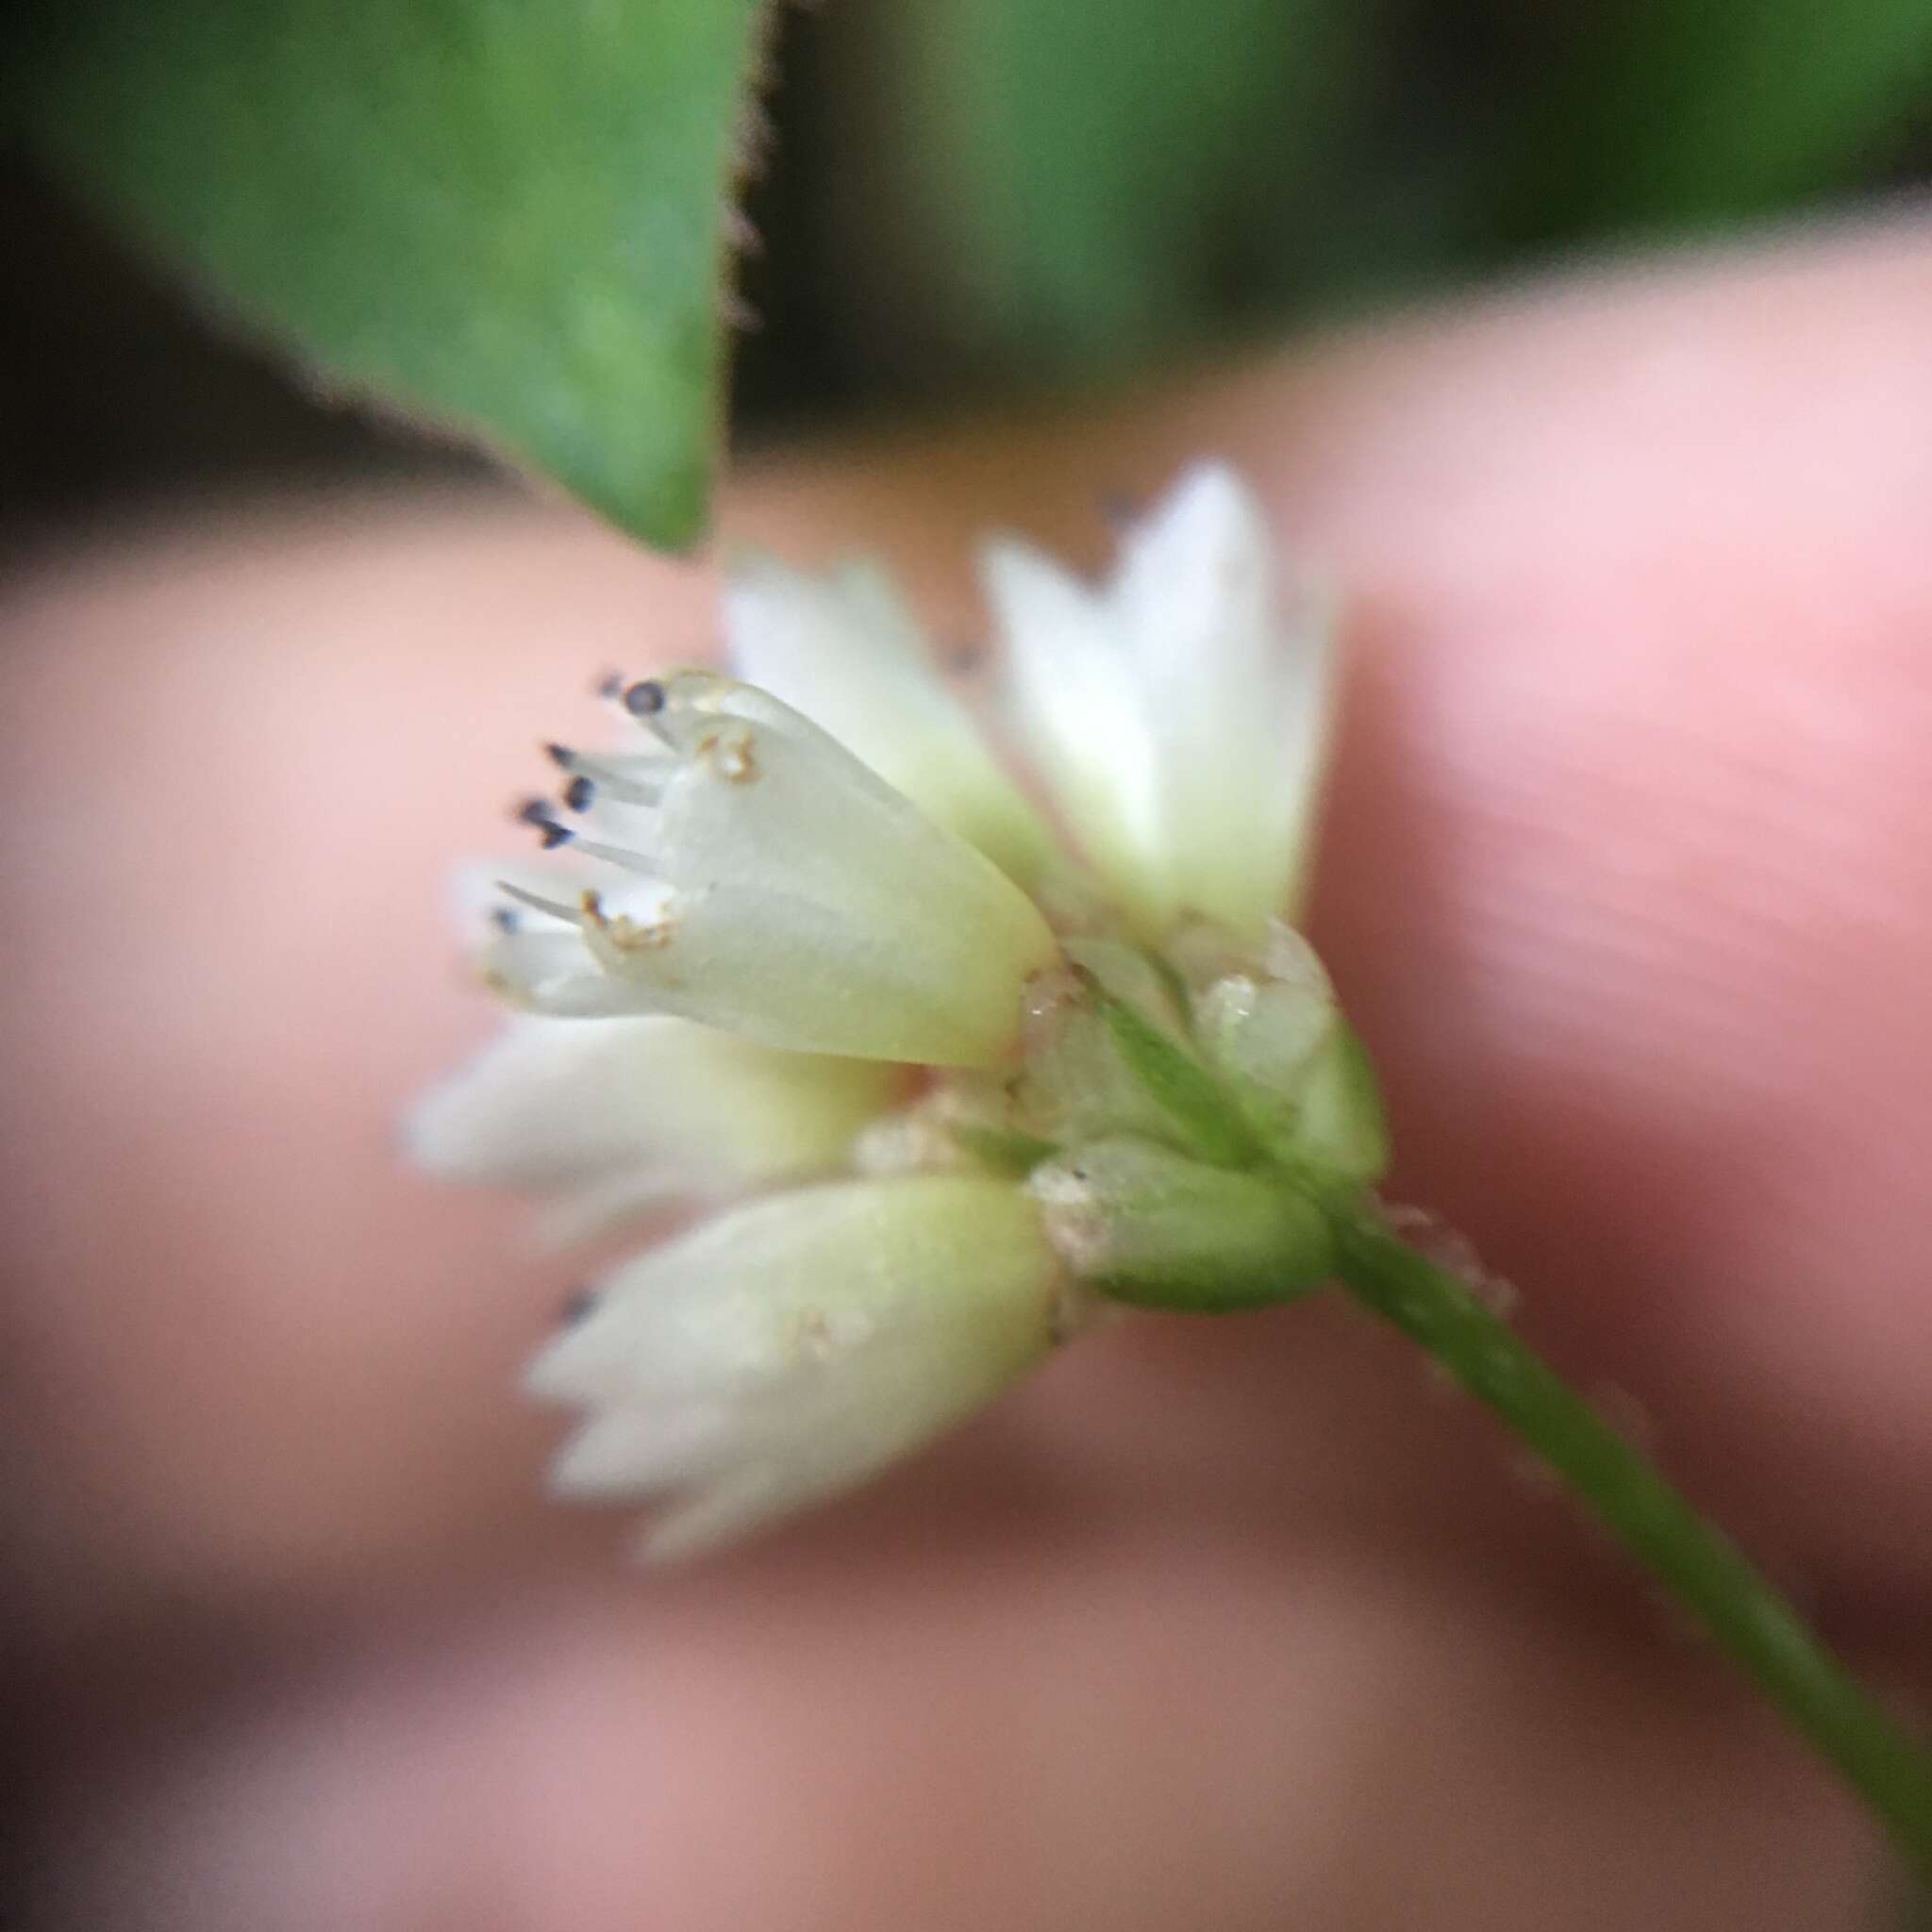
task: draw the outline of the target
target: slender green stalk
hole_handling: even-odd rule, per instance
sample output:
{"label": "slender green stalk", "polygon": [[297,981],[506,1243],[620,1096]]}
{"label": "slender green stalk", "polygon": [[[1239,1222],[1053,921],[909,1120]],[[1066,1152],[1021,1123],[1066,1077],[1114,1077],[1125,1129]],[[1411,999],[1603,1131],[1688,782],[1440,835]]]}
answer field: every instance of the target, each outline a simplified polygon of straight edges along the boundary
{"label": "slender green stalk", "polygon": [[1456,1276],[1399,1241],[1371,1209],[1344,1211],[1334,1218],[1340,1277],[1357,1301],[1402,1330],[1505,1422],[1692,1613],[1804,1736],[1839,1770],[1882,1821],[1911,1866],[1932,1874],[1932,1756],[1882,1710],[1810,1632],[1793,1608],[1723,1535],[1702,1519],[1641,1453],[1607,1424]]}

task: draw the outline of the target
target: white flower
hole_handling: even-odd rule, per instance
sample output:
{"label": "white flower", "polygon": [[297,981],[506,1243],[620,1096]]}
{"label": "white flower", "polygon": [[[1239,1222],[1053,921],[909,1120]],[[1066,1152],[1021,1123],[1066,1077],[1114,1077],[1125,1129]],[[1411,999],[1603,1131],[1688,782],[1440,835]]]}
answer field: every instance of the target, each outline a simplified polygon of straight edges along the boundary
{"label": "white flower", "polygon": [[547,833],[602,868],[591,884],[564,885],[556,897],[516,887],[511,893],[547,923],[506,935],[485,963],[503,991],[530,1008],[566,1015],[619,1011],[675,1013],[778,1046],[937,1065],[992,1065],[1017,1042],[1024,984],[1058,957],[1055,938],[1032,902],[984,856],[926,817],[817,726],[764,691],[703,670],[686,670],[630,686],[624,698],[647,741],[641,750],[609,758],[558,751],[591,802],[616,808],[609,838],[586,838],[553,824]]}
{"label": "white flower", "polygon": [[664,1015],[615,1018],[596,1024],[520,1014],[468,1066],[424,1096],[406,1124],[409,1152],[424,1168],[449,1178],[530,1191],[547,1199],[544,1232],[558,1241],[591,1234],[639,1209],[675,1197],[715,1196],[834,1171],[844,1162],[861,1130],[891,1106],[899,1075],[889,1064],[774,1049]]}
{"label": "white flower", "polygon": [[726,575],[723,608],[725,646],[736,672],[812,719],[926,813],[971,842],[1022,884],[1033,882],[1052,856],[1051,841],[1041,822],[1000,768],[965,708],[941,678],[924,634],[890,581],[873,564],[850,559],[821,576],[807,575],[762,555],[745,555]]}
{"label": "white flower", "polygon": [[558,1490],[580,1496],[669,1498],[640,1546],[652,1558],[689,1555],[860,1481],[982,1406],[1048,1352],[1062,1316],[1062,1272],[1042,1233],[1038,1206],[1014,1183],[984,1177],[922,1175],[824,1185],[742,1206],[620,1268],[595,1291],[587,1313],[539,1355],[527,1376],[533,1392],[589,1411],[552,1472]]}
{"label": "white flower", "polygon": [[649,1499],[653,1558],[703,1549],[861,1479],[993,1397],[1091,1308],[1091,1291],[1220,1307],[1320,1271],[1320,1210],[1279,1184],[1327,1160],[1366,1174],[1381,1143],[1361,1131],[1359,1050],[1338,1022],[1326,1061],[1302,1042],[1300,994],[1256,943],[1300,886],[1325,724],[1326,625],[1313,611],[1279,617],[1259,511],[1225,470],[1199,468],[1127,539],[1119,571],[1096,591],[1012,543],[992,552],[988,574],[1005,625],[1013,716],[1090,870],[1071,864],[941,678],[918,626],[876,571],[851,563],[817,578],[752,558],[727,575],[724,628],[742,681],[691,668],[609,688],[628,740],[611,749],[548,748],[567,776],[561,803],[524,807],[549,857],[491,871],[491,922],[478,962],[487,982],[525,1012],[475,1063],[420,1104],[408,1131],[417,1159],[437,1172],[538,1192],[555,1234],[580,1234],[668,1196],[713,1215],[618,1268],[531,1369],[530,1388],[584,1412],[554,1472],[565,1493]]}
{"label": "white flower", "polygon": [[1305,882],[1313,808],[1328,733],[1333,625],[1325,600],[1304,587],[1283,607],[1264,519],[1253,497],[1226,467],[1204,464],[1188,472],[1162,504],[1125,538],[1118,569],[1097,591],[1010,539],[991,546],[984,560],[987,590],[1003,624],[1013,701],[1034,756],[1086,858],[1151,938],[1190,913],[1205,916],[1244,934],[1257,934],[1270,915],[1293,911]]}

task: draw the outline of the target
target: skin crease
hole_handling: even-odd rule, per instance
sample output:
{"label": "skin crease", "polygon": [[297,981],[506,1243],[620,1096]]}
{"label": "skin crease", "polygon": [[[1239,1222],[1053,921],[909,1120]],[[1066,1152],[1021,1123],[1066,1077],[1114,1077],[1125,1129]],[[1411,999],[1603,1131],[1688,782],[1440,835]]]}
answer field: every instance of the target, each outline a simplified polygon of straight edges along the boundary
{"label": "skin crease", "polygon": [[[122,537],[16,570],[1,608],[7,914],[4,1416],[9,1662],[36,1692],[15,1740],[40,1789],[42,1923],[189,1932],[420,1928],[1273,1927],[1847,1929],[1879,1924],[1890,1878],[1856,1807],[1406,1346],[1325,1304],[1227,1322],[1136,1319],[1085,1341],[994,1411],[871,1491],[718,1563],[641,1581],[615,1565],[618,1518],[543,1507],[537,1474],[555,1425],[507,1393],[570,1278],[521,1250],[510,1206],[443,1192],[400,1170],[389,1128],[402,1099],[493,1024],[460,982],[437,897],[450,858],[506,845],[501,801],[542,777],[533,741],[583,727],[592,675],[708,647],[711,579],[637,553],[571,512],[486,501],[274,507]],[[1204,449],[1243,464],[1284,531],[1352,591],[1352,661],[1312,926],[1387,1080],[1407,1197],[1440,1208],[1524,1291],[1524,1327],[1631,1422],[1906,1708],[1932,1690],[1932,1323],[1923,1178],[1932,1138],[1932,225],[1919,212],[1839,232],[1580,275],[1274,357],[1093,416],[995,425],[756,465],[730,491],[724,528],[810,560],[862,541],[901,568],[946,636],[972,634],[969,541],[1003,522],[1097,560],[1103,491],[1150,489]]]}

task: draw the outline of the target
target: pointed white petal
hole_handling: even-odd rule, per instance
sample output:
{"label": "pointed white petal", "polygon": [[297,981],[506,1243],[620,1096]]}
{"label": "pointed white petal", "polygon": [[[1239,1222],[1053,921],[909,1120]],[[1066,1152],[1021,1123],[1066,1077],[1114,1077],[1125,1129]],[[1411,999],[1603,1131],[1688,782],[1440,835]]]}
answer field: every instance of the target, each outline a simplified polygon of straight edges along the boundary
{"label": "pointed white petal", "polygon": [[807,575],[761,555],[741,557],[726,577],[723,618],[728,655],[741,676],[775,695],[818,724],[926,813],[983,851],[1012,876],[1024,881],[1038,873],[1051,850],[1045,829],[995,761],[965,708],[941,680],[921,629],[887,578],[870,564],[854,560],[823,576]]}
{"label": "pointed white petal", "polygon": [[1153,733],[1103,602],[1054,562],[1015,540],[991,542],[982,555],[982,580],[1003,637],[1008,700],[1019,728],[1070,830],[1088,860],[1116,893],[1138,908],[1158,852],[1159,798]]}
{"label": "pointed white petal", "polygon": [[432,1173],[491,1184],[541,1189],[557,1195],[549,1231],[563,1238],[591,1231],[641,1207],[682,1191],[715,1191],[828,1170],[840,1161],[863,1125],[889,1105],[893,1075],[879,1064],[779,1052],[672,1018],[653,1015],[586,1022],[520,1015],[460,1073],[424,1097],[407,1124],[412,1154]]}
{"label": "pointed white petal", "polygon": [[1158,897],[1175,912],[1199,911],[1241,930],[1257,931],[1269,916],[1291,908],[1304,868],[1313,797],[1328,724],[1332,614],[1308,587],[1278,584],[1265,516],[1246,487],[1223,464],[1199,464],[1189,471],[1126,542],[1108,597],[1157,732],[1161,784]]}
{"label": "pointed white petal", "polygon": [[614,1408],[596,1412],[567,1441],[552,1461],[548,1479],[556,1494],[588,1500],[636,1497],[699,1479],[731,1459],[735,1417],[729,1407],[720,1403],[666,1404],[649,1407]]}
{"label": "pointed white petal", "polygon": [[1090,592],[1021,546],[1003,544],[988,559],[989,589],[1002,620],[1015,706],[1072,830],[1109,887],[1151,934],[1193,912],[1257,936],[1269,916],[1292,908],[1303,880],[1331,703],[1332,612],[1309,586],[1278,584],[1265,518],[1246,488],[1223,465],[1193,467],[1124,541],[1119,567],[1100,592]]}
{"label": "pointed white petal", "polygon": [[761,1462],[734,1473],[731,1476],[693,1491],[656,1515],[640,1531],[632,1547],[639,1562],[660,1566],[691,1559],[739,1541],[837,1491],[823,1482],[809,1463],[795,1460],[790,1463]]}
{"label": "pointed white petal", "polygon": [[1218,717],[1228,706],[1208,707],[1199,694],[1202,686],[1231,688],[1251,696],[1271,673],[1274,592],[1271,538],[1259,505],[1225,465],[1204,463],[1191,466],[1125,539],[1105,597],[1149,691]]}

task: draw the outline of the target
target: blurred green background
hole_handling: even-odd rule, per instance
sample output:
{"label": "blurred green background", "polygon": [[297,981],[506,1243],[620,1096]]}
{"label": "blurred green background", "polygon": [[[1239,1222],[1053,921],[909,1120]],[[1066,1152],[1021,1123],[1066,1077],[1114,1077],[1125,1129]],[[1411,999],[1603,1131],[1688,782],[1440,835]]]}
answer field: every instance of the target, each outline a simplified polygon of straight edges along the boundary
{"label": "blurred green background", "polygon": [[[1932,0],[831,0],[783,14],[776,41],[771,157],[748,201],[762,246],[744,263],[743,291],[759,322],[735,344],[733,435],[741,445],[843,421],[1119,378],[1583,249],[1721,233],[1740,224],[1924,183],[1932,174]],[[13,278],[0,331],[0,485],[11,524],[67,524],[190,491],[368,475],[462,472],[469,460],[445,446],[312,392],[273,356],[206,327],[191,296],[104,234],[17,148],[0,170],[0,233]]]}

